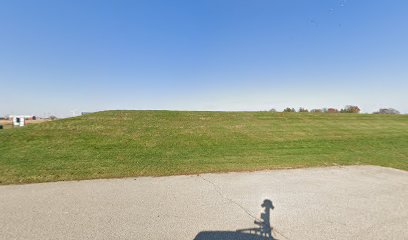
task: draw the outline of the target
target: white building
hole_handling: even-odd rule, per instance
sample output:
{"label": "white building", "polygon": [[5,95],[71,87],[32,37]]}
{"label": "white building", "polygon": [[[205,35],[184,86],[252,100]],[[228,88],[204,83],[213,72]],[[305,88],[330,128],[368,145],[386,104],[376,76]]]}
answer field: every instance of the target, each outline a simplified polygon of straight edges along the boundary
{"label": "white building", "polygon": [[11,115],[10,114],[9,119],[11,119],[13,123],[13,126],[20,127],[21,127],[25,126],[26,120],[36,120],[36,116],[30,115]]}

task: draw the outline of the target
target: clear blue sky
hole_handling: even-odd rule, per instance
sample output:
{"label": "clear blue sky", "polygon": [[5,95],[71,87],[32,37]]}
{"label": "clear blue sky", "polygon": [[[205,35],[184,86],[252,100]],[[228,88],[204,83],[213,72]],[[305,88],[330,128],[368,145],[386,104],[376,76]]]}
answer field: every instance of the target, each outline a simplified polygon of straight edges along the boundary
{"label": "clear blue sky", "polygon": [[393,107],[408,113],[408,1],[336,0],[244,0],[126,1],[78,0],[54,1],[6,0],[0,2],[0,115],[11,113],[71,115],[70,110],[89,111],[112,109],[238,110],[267,110],[271,108],[281,109],[287,106],[298,108],[341,107],[348,104],[358,105],[367,113],[382,107]]}

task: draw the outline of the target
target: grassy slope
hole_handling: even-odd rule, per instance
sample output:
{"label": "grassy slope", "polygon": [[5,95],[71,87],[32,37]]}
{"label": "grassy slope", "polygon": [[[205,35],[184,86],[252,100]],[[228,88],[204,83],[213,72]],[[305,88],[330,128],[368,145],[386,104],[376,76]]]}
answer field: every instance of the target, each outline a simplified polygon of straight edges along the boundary
{"label": "grassy slope", "polygon": [[393,167],[408,171],[408,115],[323,114],[297,113],[237,112],[232,113],[212,112],[138,111],[108,111],[89,115],[29,126],[18,129],[8,129],[0,131],[0,184],[16,183],[131,176],[187,174],[207,172],[251,170],[296,167],[357,164],[369,164]]}

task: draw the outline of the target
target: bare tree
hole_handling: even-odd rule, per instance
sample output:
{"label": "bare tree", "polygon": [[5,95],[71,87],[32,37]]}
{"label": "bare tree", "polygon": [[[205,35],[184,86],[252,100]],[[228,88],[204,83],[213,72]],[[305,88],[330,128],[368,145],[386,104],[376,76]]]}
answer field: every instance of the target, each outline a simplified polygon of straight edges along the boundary
{"label": "bare tree", "polygon": [[335,108],[328,108],[327,111],[329,113],[335,113],[339,112],[339,110]]}
{"label": "bare tree", "polygon": [[401,113],[397,110],[393,108],[380,108],[378,112],[374,112],[374,114],[399,114]]}
{"label": "bare tree", "polygon": [[318,113],[324,112],[321,110],[323,109],[313,109],[309,112]]}

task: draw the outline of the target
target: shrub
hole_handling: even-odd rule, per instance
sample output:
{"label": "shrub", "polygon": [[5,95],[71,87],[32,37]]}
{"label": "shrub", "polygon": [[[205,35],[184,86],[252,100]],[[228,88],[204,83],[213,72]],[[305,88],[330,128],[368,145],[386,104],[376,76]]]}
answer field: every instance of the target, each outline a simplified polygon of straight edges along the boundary
{"label": "shrub", "polygon": [[300,107],[298,111],[299,112],[309,112],[308,109],[301,107]]}

